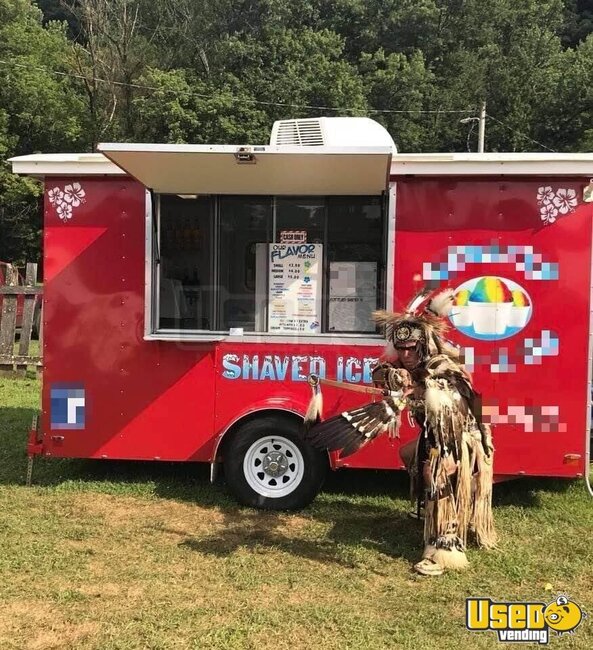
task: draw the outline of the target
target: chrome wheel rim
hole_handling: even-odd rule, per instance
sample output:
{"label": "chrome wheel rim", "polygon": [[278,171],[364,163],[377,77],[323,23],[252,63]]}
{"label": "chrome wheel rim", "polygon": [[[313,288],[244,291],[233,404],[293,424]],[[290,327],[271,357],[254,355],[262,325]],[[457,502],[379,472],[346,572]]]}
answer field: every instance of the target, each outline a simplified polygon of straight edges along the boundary
{"label": "chrome wheel rim", "polygon": [[248,484],[253,490],[262,496],[272,498],[279,498],[292,493],[301,482],[304,474],[304,459],[301,452],[295,443],[288,439],[281,436],[266,436],[258,440],[250,446],[245,455],[243,463],[243,471]]}

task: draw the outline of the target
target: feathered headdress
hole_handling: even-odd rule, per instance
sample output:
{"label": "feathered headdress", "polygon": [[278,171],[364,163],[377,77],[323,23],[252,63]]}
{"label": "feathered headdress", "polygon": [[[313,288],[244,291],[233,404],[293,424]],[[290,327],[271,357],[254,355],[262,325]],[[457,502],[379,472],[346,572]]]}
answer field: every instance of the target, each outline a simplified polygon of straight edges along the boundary
{"label": "feathered headdress", "polygon": [[385,327],[385,335],[388,342],[386,352],[386,356],[393,356],[395,352],[394,348],[397,344],[414,343],[418,344],[422,362],[437,354],[446,354],[454,358],[459,358],[459,353],[453,345],[446,341],[443,337],[448,328],[445,318],[450,312],[453,305],[453,289],[434,291],[423,289],[412,299],[404,312],[395,313],[382,310],[375,311],[372,316],[374,321]]}

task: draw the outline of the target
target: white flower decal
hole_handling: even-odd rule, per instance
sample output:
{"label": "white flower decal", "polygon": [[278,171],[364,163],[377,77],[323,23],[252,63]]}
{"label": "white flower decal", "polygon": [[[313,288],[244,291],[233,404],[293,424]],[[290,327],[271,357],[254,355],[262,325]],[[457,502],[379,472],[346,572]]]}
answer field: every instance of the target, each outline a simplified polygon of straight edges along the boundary
{"label": "white flower decal", "polygon": [[577,204],[576,191],[573,189],[558,189],[555,198],[553,199],[553,203],[558,209],[561,214],[566,214],[573,211]]}
{"label": "white flower decal", "polygon": [[573,212],[576,208],[578,203],[576,190],[571,188],[560,188],[554,191],[551,186],[540,186],[537,191],[537,202],[540,207],[540,216],[545,225],[549,225],[555,222],[559,216],[566,215]]}
{"label": "white flower decal", "polygon": [[72,218],[73,210],[72,205],[64,202],[64,203],[59,204],[56,208],[57,213],[61,220],[66,220]]}
{"label": "white flower decal", "polygon": [[551,202],[544,205],[540,208],[540,212],[541,218],[544,222],[546,224],[554,223],[558,215],[558,211]]}
{"label": "white flower decal", "polygon": [[77,181],[71,185],[65,186],[64,191],[64,199],[67,203],[72,204],[72,207],[78,207],[81,203],[85,202],[86,193],[79,183]]}
{"label": "white flower decal", "polygon": [[75,182],[65,186],[63,190],[57,186],[48,191],[48,198],[49,202],[55,209],[58,216],[63,222],[72,219],[74,210],[86,201],[86,193],[79,182]]}
{"label": "white flower decal", "polygon": [[554,193],[551,186],[547,186],[538,188],[537,197],[537,202],[546,205],[552,202],[554,198]]}
{"label": "white flower decal", "polygon": [[62,192],[58,186],[48,191],[48,196],[49,200],[52,205],[57,205],[61,204],[64,198],[64,192]]}

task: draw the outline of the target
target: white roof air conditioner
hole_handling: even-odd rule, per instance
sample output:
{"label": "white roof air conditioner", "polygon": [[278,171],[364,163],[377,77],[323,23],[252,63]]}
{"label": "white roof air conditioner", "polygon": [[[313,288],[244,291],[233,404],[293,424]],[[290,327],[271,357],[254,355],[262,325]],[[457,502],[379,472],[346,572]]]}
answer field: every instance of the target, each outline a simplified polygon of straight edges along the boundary
{"label": "white roof air conditioner", "polygon": [[312,146],[348,147],[365,146],[386,146],[391,147],[393,154],[397,152],[396,145],[388,132],[382,125],[371,119],[362,117],[323,117],[319,118],[296,119],[276,121],[273,126],[269,145]]}

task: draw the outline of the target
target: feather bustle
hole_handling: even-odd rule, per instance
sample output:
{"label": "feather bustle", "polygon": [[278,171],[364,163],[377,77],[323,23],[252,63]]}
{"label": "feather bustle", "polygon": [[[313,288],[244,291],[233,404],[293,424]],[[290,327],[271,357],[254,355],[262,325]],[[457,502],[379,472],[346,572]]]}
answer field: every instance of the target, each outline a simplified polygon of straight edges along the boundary
{"label": "feather bustle", "polygon": [[310,401],[304,418],[305,426],[310,426],[314,423],[320,421],[321,417],[322,417],[323,401],[321,390],[317,390],[313,395]]}
{"label": "feather bustle", "polygon": [[341,458],[350,455],[382,433],[390,428],[395,431],[394,422],[400,413],[390,396],[385,399],[356,408],[324,421],[312,425],[305,433],[305,438],[312,446],[332,451],[342,449]]}
{"label": "feather bustle", "polygon": [[448,288],[433,296],[428,306],[428,310],[437,316],[442,318],[448,316],[453,305],[453,297],[454,293],[452,289]]}

